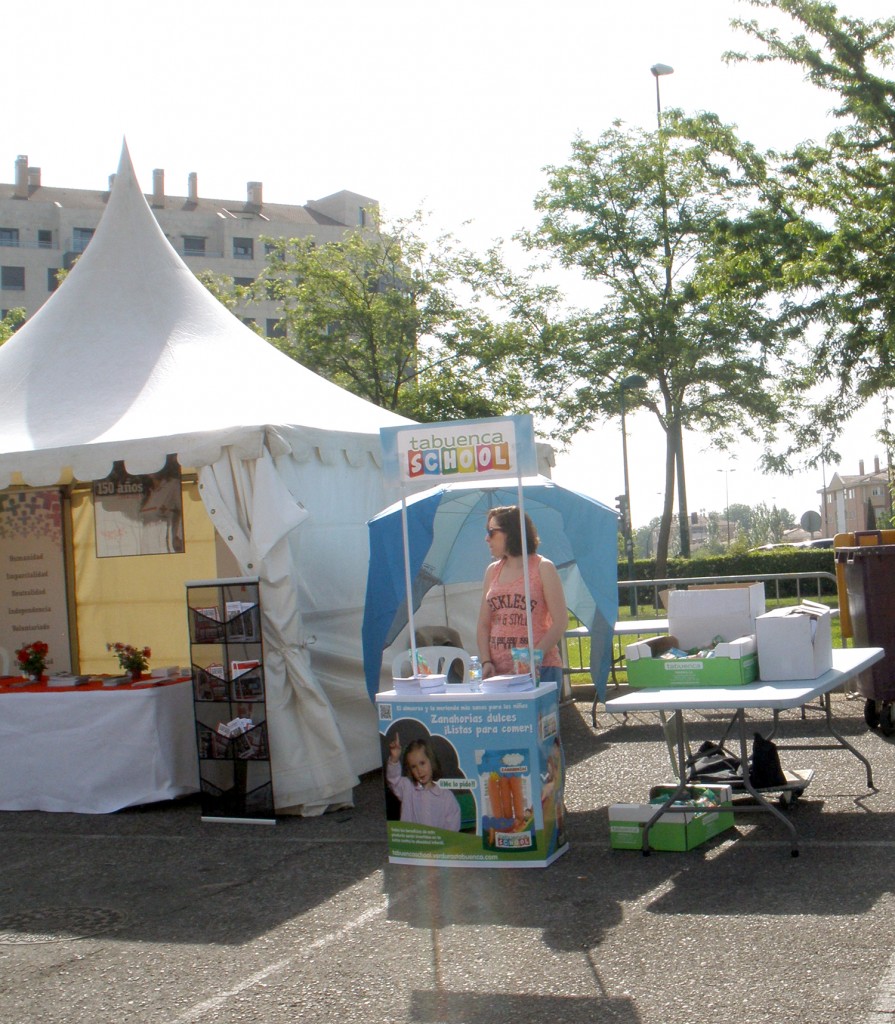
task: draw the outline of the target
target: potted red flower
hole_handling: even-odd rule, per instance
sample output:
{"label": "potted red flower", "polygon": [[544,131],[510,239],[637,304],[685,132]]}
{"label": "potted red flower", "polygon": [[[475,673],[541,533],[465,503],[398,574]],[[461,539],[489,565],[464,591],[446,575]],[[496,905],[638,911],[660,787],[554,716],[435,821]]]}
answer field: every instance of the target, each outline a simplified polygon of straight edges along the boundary
{"label": "potted red flower", "polygon": [[48,645],[41,641],[35,641],[24,646],[16,652],[16,657],[23,674],[33,681],[39,681],[43,673],[46,663],[48,652]]}
{"label": "potted red flower", "polygon": [[151,649],[147,647],[138,648],[132,645],[116,642],[107,644],[107,649],[116,655],[121,669],[129,673],[134,681],[139,680],[141,674],[147,670],[149,666],[148,660],[151,656]]}

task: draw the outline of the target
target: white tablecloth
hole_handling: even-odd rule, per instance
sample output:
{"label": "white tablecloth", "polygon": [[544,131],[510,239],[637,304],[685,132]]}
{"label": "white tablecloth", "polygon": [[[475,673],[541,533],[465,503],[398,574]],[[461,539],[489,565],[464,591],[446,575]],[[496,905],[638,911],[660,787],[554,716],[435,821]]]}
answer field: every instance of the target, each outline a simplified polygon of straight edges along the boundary
{"label": "white tablecloth", "polygon": [[0,809],[92,813],[107,813],[126,807],[183,796],[198,791],[198,775],[191,684],[187,681],[151,688],[48,693],[0,693]]}

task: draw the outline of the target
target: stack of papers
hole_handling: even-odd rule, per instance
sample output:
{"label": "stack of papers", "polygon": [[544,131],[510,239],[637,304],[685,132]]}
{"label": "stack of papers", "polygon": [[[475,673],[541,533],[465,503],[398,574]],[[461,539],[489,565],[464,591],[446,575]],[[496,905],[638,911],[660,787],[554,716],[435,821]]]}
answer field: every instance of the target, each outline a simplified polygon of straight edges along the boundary
{"label": "stack of papers", "polygon": [[48,677],[47,686],[51,688],[58,687],[74,687],[86,684],[92,677],[85,675],[74,675],[70,673],[58,673]]}
{"label": "stack of papers", "polygon": [[103,678],[103,687],[116,687],[131,683],[132,679],[131,675],[125,675],[123,676],[111,677]]}
{"label": "stack of papers", "polygon": [[423,695],[441,693],[445,692],[446,686],[446,674],[431,674],[422,676],[415,676],[404,678],[393,678],[394,689],[396,693],[406,695]]}
{"label": "stack of papers", "polygon": [[482,688],[484,692],[514,692],[534,689],[533,677],[529,672],[524,674],[494,675],[482,681]]}

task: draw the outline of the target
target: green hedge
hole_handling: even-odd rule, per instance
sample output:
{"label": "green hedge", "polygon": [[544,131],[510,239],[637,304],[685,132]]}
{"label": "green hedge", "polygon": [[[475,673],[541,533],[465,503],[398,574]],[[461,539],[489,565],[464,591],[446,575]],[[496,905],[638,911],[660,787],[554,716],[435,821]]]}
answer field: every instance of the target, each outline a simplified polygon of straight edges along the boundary
{"label": "green hedge", "polygon": [[[827,572],[835,575],[835,560],[833,549],[780,549],[729,555],[694,556],[688,559],[676,558],[669,560],[665,577],[671,579],[695,577],[769,575],[788,573]],[[655,560],[635,560],[634,577],[638,580],[651,581],[656,578]],[[796,581],[780,581],[779,585],[781,597],[796,597]],[[816,587],[813,581],[801,584],[801,596],[810,598],[816,596]],[[822,580],[821,595],[835,595],[838,589],[832,580]],[[628,580],[627,562],[618,562],[618,580]],[[620,590],[620,606],[628,601],[628,587]],[[640,604],[647,603],[645,594],[638,593]]]}

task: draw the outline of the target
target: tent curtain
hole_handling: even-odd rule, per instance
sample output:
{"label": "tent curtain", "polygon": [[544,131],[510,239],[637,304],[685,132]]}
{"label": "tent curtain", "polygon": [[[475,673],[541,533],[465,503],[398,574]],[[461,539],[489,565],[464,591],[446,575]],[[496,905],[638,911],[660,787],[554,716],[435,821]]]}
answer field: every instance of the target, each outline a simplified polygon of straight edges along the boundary
{"label": "tent curtain", "polygon": [[266,445],[259,459],[245,462],[228,449],[218,462],[199,470],[200,494],[216,529],[235,557],[243,573],[260,578],[260,586],[267,708],[276,810],[281,813],[320,814],[329,807],[352,803],[352,788],[358,783],[331,705],[312,670],[307,638],[297,604],[298,583],[287,535],[307,518],[308,512],[297,503],[279,475]]}

